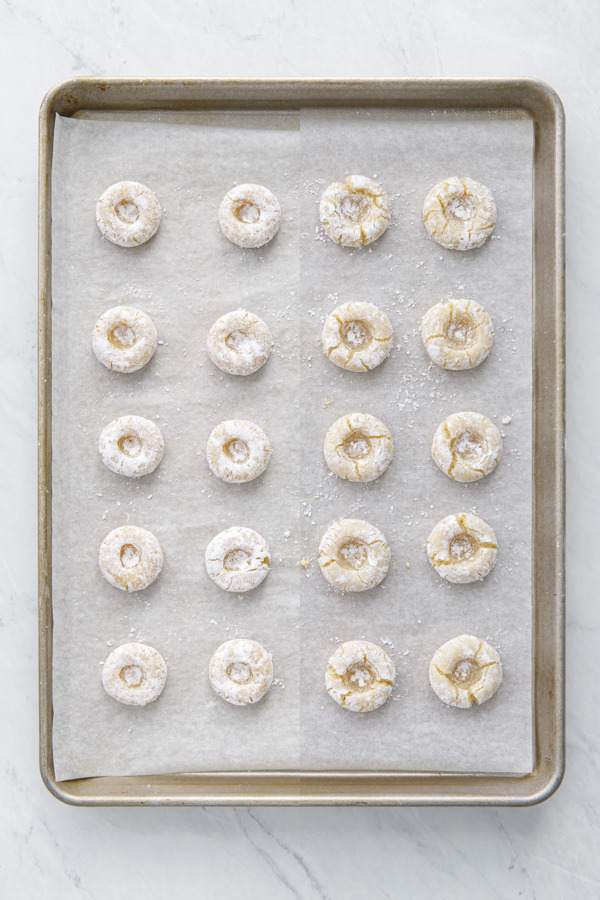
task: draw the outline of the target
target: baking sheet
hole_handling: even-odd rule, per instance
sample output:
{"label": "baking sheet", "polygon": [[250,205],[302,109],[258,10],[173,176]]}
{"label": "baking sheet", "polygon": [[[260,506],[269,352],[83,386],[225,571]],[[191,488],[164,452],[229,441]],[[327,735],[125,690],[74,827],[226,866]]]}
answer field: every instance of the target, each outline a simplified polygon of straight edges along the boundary
{"label": "baking sheet", "polygon": [[[202,126],[61,119],[57,121],[53,168],[53,456],[54,760],[57,780],[103,774],[143,774],[220,769],[411,769],[427,771],[529,772],[532,764],[531,679],[531,121],[517,117],[330,110],[292,114],[211,116]],[[451,254],[426,239],[419,219],[422,200],[431,183],[456,171],[487,183],[496,195],[499,213],[495,236],[480,251]],[[317,543],[330,520],[345,515],[362,516],[382,528],[393,550],[391,571],[381,587],[352,599],[330,590],[316,567]],[[487,362],[471,373],[446,373],[430,364],[418,337],[418,321],[428,306],[445,296],[469,296],[485,304],[496,325],[496,344]],[[465,630],[489,639],[502,654],[505,679],[494,701],[470,712],[445,708],[433,695],[426,680],[429,658],[440,643]],[[380,241],[361,251],[346,251],[325,240],[317,227],[317,201],[327,183],[353,171],[377,177],[393,199],[394,224]],[[363,377],[339,371],[321,354],[318,340],[324,315],[345,299],[371,299],[388,312],[396,330],[396,348],[381,368]],[[508,415],[504,458],[494,475],[475,485],[456,485],[437,470],[428,453],[437,422],[452,412],[470,407],[499,422]],[[331,702],[323,689],[323,668],[338,642],[361,636],[383,645],[399,667],[393,701],[367,717],[351,715]],[[431,570],[424,553],[425,538],[439,518],[458,509],[476,512],[494,527],[501,547],[497,567],[482,585],[447,585]],[[397,457],[383,478],[369,486],[342,483],[328,474],[320,452],[324,433],[335,418],[356,408],[371,412],[385,420],[396,439]],[[259,706],[239,711],[215,697],[205,672],[217,644],[236,635],[254,637],[273,652],[276,684]],[[103,310],[126,301],[152,315],[163,343],[148,368],[127,377],[109,373],[94,359],[88,336]],[[106,186],[125,177],[142,181],[156,190],[166,213],[155,240],[132,252],[101,241],[93,216],[95,200]],[[201,549],[219,529],[242,523],[260,530],[270,543],[274,566],[262,586],[246,596],[230,596],[213,585],[205,571]],[[242,380],[223,375],[206,359],[205,334],[216,317],[242,304],[266,318],[276,339],[275,354],[261,372]],[[166,563],[158,582],[134,598],[120,594],[97,571],[97,549],[107,531],[124,523],[141,524],[160,537]],[[268,432],[275,453],[264,477],[246,486],[224,486],[209,473],[203,448],[214,423],[236,416],[252,418]],[[223,239],[217,224],[218,203],[229,186],[247,179],[267,184],[282,201],[283,227],[273,243],[261,251],[241,251]],[[166,440],[165,458],[155,473],[134,483],[107,471],[97,456],[97,435],[108,420],[128,412],[156,419]],[[120,707],[103,692],[100,666],[112,648],[133,639],[158,647],[170,669],[161,700],[142,710]]]}

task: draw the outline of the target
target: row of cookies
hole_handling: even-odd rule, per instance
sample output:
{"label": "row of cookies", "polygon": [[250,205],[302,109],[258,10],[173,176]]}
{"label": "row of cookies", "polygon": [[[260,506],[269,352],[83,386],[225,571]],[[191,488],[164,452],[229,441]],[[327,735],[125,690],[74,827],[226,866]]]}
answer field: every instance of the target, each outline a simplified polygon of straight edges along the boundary
{"label": "row of cookies", "polygon": [[[481,704],[492,697],[500,685],[502,674],[500,658],[496,650],[486,642],[472,635],[465,634],[452,639],[437,649],[429,665],[429,682],[439,699],[451,707],[468,708],[474,703]],[[325,685],[330,697],[343,708],[353,712],[369,712],[381,707],[390,697],[395,681],[396,671],[393,661],[381,647],[368,641],[355,640],[341,644],[330,658],[325,669]],[[244,638],[236,638],[221,644],[211,658],[208,671],[210,683],[217,694],[232,705],[245,706],[259,702],[270,688],[273,678],[272,655],[256,641]],[[113,650],[103,666],[102,683],[108,694],[121,703],[141,707],[158,699],[164,688],[167,676],[167,666],[161,654],[148,644],[128,643]]]}
{"label": "row of cookies", "polygon": [[[428,234],[444,248],[463,251],[479,248],[492,233],[496,222],[496,207],[494,197],[488,188],[470,178],[453,176],[434,185],[426,196],[423,207],[423,221]],[[349,175],[344,182],[336,181],[329,185],[319,202],[319,218],[325,234],[334,242],[345,247],[356,248],[371,244],[385,233],[391,222],[391,202],[380,184],[365,176]],[[113,243],[126,248],[136,247],[150,240],[159,228],[162,212],[158,198],[152,190],[139,182],[123,181],[112,185],[100,196],[96,208],[96,221],[103,236]],[[281,206],[276,196],[263,185],[247,183],[230,188],[219,205],[218,219],[222,232],[231,242],[243,248],[256,249],[268,244],[278,232],[281,221]]]}

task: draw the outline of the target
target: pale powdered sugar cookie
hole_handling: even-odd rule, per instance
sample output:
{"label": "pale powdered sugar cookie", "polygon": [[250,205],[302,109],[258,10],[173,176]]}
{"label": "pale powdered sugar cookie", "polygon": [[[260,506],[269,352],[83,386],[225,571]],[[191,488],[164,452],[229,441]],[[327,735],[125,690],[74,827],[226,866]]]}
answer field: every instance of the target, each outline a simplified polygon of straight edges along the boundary
{"label": "pale powdered sugar cookie", "polygon": [[214,323],[209,332],[207,340],[207,350],[212,362],[228,374],[246,376],[260,369],[266,362],[271,352],[272,342],[270,330],[261,318],[243,309],[238,309],[222,316]]}
{"label": "pale powdered sugar cookie", "polygon": [[350,481],[369,482],[381,476],[387,468],[393,456],[394,448],[392,437],[389,431],[382,421],[371,415],[363,413],[353,413],[336,420],[327,432],[324,445],[324,454],[328,467],[337,475]]}
{"label": "pale powdered sugar cookie", "polygon": [[92,337],[92,346],[97,359],[105,366],[115,372],[126,373],[137,371],[147,364],[156,350],[158,338],[157,331],[150,317],[140,310],[132,307],[119,306],[110,309],[101,316],[95,326]]}
{"label": "pale powdered sugar cookie", "polygon": [[423,216],[426,229],[432,238],[444,248],[465,251],[479,247],[485,242],[492,232],[496,222],[496,205],[492,194],[487,187],[469,178],[460,178],[453,176],[434,185],[425,199],[423,210]]}
{"label": "pale powdered sugar cookie", "polygon": [[431,564],[440,576],[453,583],[468,583],[480,580],[487,576],[494,566],[497,554],[497,543],[495,535],[490,526],[478,517],[468,513],[461,513],[448,516],[439,522],[432,531],[427,541],[427,551]]}
{"label": "pale powdered sugar cookie", "polygon": [[349,175],[344,182],[335,182],[330,185],[322,196],[319,207],[320,220],[326,233],[331,240],[346,247],[360,247],[371,243],[381,236],[389,226],[391,213],[389,199],[381,187],[374,181],[361,175]]}
{"label": "pale powdered sugar cookie", "polygon": [[103,463],[115,473],[131,477],[138,477],[152,472],[159,464],[163,456],[164,444],[160,430],[154,422],[139,416],[130,415],[118,418],[109,423],[102,431],[99,442],[99,450]]}
{"label": "pale powdered sugar cookie", "polygon": [[325,675],[325,683],[328,693],[334,701],[344,708],[356,712],[372,711],[382,706],[390,696],[395,681],[395,667],[391,659],[381,647],[363,640],[354,640],[342,644],[330,658],[327,665]]}
{"label": "pale powdered sugar cookie", "polygon": [[243,248],[258,248],[272,240],[280,228],[281,210],[279,202],[273,193],[265,187],[257,184],[241,184],[229,190],[223,199],[219,209],[219,223],[224,235],[232,242]]}
{"label": "pale powdered sugar cookie", "polygon": [[501,459],[503,446],[500,431],[488,418],[478,413],[470,412],[462,412],[451,415],[438,426],[434,435],[432,447],[432,457],[441,470],[456,481],[471,482],[482,478],[492,472]]}
{"label": "pale powdered sugar cookie", "polygon": [[101,232],[108,240],[122,247],[134,247],[144,243],[155,235],[161,220],[161,208],[156,196],[149,188],[137,182],[123,181],[112,185],[101,195],[96,206],[96,221]]}
{"label": "pale powdered sugar cookie", "polygon": [[161,547],[157,539],[151,532],[139,527],[127,525],[116,528],[105,537],[100,547],[99,562],[101,573],[111,585],[126,591],[139,591],[153,583],[160,573],[163,563],[163,555]]}
{"label": "pale powdered sugar cookie", "polygon": [[130,705],[143,706],[157,699],[163,691],[167,675],[167,669],[164,659],[158,651],[147,645],[140,643],[129,643],[120,646],[113,651],[105,662],[102,673],[103,686],[109,695],[120,702]]}
{"label": "pale powdered sugar cookie", "polygon": [[319,565],[326,580],[335,587],[346,592],[361,592],[377,586],[384,578],[388,570],[390,559],[390,548],[382,532],[366,521],[354,519],[341,519],[331,524],[321,539],[319,550]]}
{"label": "pale powdered sugar cookie", "polygon": [[497,692],[502,680],[502,669],[499,655],[493,647],[484,641],[472,635],[464,634],[448,641],[435,652],[429,667],[429,677],[432,688],[441,701],[453,707],[468,708],[474,703],[480,704],[491,698]]}
{"label": "pale powdered sugar cookie", "polygon": [[444,368],[455,371],[471,369],[479,365],[488,355],[491,349],[494,337],[493,325],[487,312],[475,301],[464,299],[452,299],[437,304],[428,310],[421,323],[421,336],[426,350],[433,362]]}
{"label": "pale powdered sugar cookie", "polygon": [[268,544],[262,536],[252,529],[236,526],[221,532],[212,539],[205,552],[205,558],[207,571],[212,580],[220,587],[228,591],[242,593],[256,588],[264,579],[269,572],[270,554]]}
{"label": "pale powdered sugar cookie", "polygon": [[362,372],[373,369],[382,363],[389,353],[392,345],[393,330],[388,316],[374,304],[363,302],[350,302],[337,307],[325,320],[322,335],[322,346],[325,353],[334,364],[349,371]]}
{"label": "pale powdered sugar cookie", "polygon": [[234,705],[241,706],[256,703],[261,700],[270,687],[273,679],[272,656],[255,640],[237,638],[225,642],[218,647],[209,664],[209,677],[213,688],[220,697]]}
{"label": "pale powdered sugar cookie", "polygon": [[271,449],[267,436],[261,428],[252,422],[245,420],[229,420],[221,423],[212,431],[207,444],[207,458],[212,472],[223,481],[230,483],[243,483],[251,481],[264,472],[270,459]]}

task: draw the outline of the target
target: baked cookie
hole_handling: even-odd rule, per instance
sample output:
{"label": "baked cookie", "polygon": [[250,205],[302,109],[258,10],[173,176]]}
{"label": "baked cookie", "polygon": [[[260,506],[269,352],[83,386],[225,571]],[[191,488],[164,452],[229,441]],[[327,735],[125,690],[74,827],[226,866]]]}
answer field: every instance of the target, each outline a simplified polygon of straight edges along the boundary
{"label": "baked cookie", "polygon": [[503,446],[500,432],[494,423],[486,417],[478,413],[470,412],[462,412],[451,415],[438,426],[434,435],[432,446],[432,456],[439,468],[452,479],[461,482],[470,482],[483,478],[494,470],[501,458]]}
{"label": "baked cookie", "polygon": [[372,179],[359,175],[349,175],[344,182],[335,182],[330,185],[322,196],[319,207],[319,216],[325,232],[331,240],[346,247],[359,247],[370,244],[382,235],[389,227],[391,215],[389,199],[381,187]]}
{"label": "baked cookie", "polygon": [[470,178],[461,178],[454,176],[433,185],[424,202],[423,215],[426,230],[437,243],[448,249],[464,251],[480,247],[492,233],[496,222],[496,205],[491,190]]}
{"label": "baked cookie", "polygon": [[497,554],[497,542],[493,530],[481,519],[469,513],[460,513],[445,517],[434,527],[427,541],[427,551],[431,564],[441,577],[453,583],[469,583],[483,580],[494,567]]}
{"label": "baked cookie", "polygon": [[492,322],[486,311],[473,300],[463,299],[453,299],[441,302],[430,308],[422,319],[420,331],[425,348],[433,362],[441,367],[454,371],[468,370],[480,365],[490,352],[493,343],[494,333]]}
{"label": "baked cookie", "polygon": [[392,345],[393,329],[388,316],[374,304],[363,302],[349,302],[339,306],[325,319],[322,335],[322,346],[325,353],[335,365],[348,371],[361,372],[372,370],[381,364],[389,354]]}
{"label": "baked cookie", "polygon": [[381,583],[388,571],[390,559],[390,548],[382,532],[366,521],[354,519],[341,519],[329,526],[322,538],[319,548],[319,566],[326,580],[335,587],[345,592],[361,592],[372,588]]}
{"label": "baked cookie", "polygon": [[363,413],[353,413],[336,420],[327,432],[324,445],[325,460],[330,470],[340,477],[355,482],[369,482],[375,480],[384,473],[392,459],[394,451],[394,446],[391,434],[382,421],[371,415]]}
{"label": "baked cookie", "polygon": [[212,687],[218,695],[231,704],[238,706],[254,704],[261,700],[270,687],[273,679],[272,657],[259,643],[253,640],[237,638],[225,642],[219,646],[210,661],[209,668],[209,676]]}
{"label": "baked cookie", "polygon": [[101,195],[96,206],[96,221],[101,233],[110,241],[122,247],[131,248],[147,242],[157,232],[161,219],[161,207],[155,194],[142,183],[131,181],[123,181],[112,185]]}
{"label": "baked cookie", "polygon": [[355,712],[365,712],[375,710],[384,704],[390,696],[395,681],[395,666],[390,658],[381,647],[363,640],[355,640],[341,644],[328,661],[325,674],[325,684],[330,697],[343,708]]}
{"label": "baked cookie", "polygon": [[429,677],[431,686],[439,699],[450,706],[468,708],[474,703],[479,705],[492,697],[499,688],[502,678],[502,669],[499,655],[493,647],[484,641],[472,635],[464,634],[446,642],[434,654],[429,667]]}

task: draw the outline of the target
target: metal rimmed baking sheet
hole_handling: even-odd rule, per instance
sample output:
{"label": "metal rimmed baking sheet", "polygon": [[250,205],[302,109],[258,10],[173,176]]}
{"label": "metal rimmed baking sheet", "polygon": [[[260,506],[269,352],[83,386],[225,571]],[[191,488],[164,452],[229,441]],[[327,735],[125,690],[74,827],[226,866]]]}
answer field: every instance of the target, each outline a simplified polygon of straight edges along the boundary
{"label": "metal rimmed baking sheet", "polygon": [[[188,97],[187,107],[184,100],[182,83],[170,83],[167,94],[171,92],[169,104],[165,99],[166,93],[161,96],[157,93],[153,102],[143,95],[149,90],[150,84],[146,82],[132,83],[128,85],[139,98],[138,109],[147,110],[154,105],[184,109],[208,107],[219,108],[238,104],[243,107],[247,104],[244,95],[252,84],[255,88],[254,105],[277,109],[299,106],[347,105],[352,106],[363,104],[375,107],[386,105],[406,107],[422,107],[433,106],[442,107],[475,106],[476,86],[479,91],[479,108],[488,109],[502,107],[525,111],[533,116],[536,127],[536,154],[535,158],[536,170],[535,175],[537,184],[541,165],[544,161],[547,167],[552,161],[560,166],[560,151],[556,156],[556,141],[558,136],[560,150],[560,138],[558,134],[560,122],[560,110],[554,103],[551,95],[547,90],[527,81],[483,83],[461,82],[454,84],[446,82],[412,82],[401,81],[395,82],[352,83],[354,84],[326,83],[247,83],[229,84],[230,92],[239,91],[239,96],[234,102],[231,98],[225,99],[225,83],[214,83],[198,82],[194,86],[198,93],[194,100]],[[312,798],[319,796],[319,802],[360,802],[361,797],[360,792],[356,793],[357,785],[362,784],[364,788],[378,784],[378,779],[382,778],[382,783],[387,785],[388,794],[376,787],[373,791],[371,802],[443,802],[436,791],[431,791],[431,779],[440,786],[439,778],[444,780],[444,788],[449,790],[445,796],[452,798],[453,786],[465,783],[461,776],[443,775],[435,776],[410,773],[390,773],[385,775],[375,773],[356,775],[349,773],[327,773],[322,774],[310,773],[289,773],[282,777],[290,790],[296,794],[296,802],[317,802]],[[518,792],[529,791],[528,797],[530,802],[533,795],[539,796],[539,792],[523,786],[527,780],[540,776],[539,764],[537,761],[533,775],[520,779],[512,779],[508,776],[501,778],[481,775],[471,779],[472,788],[463,795],[463,802],[490,802],[496,790],[496,797],[500,792],[500,786],[505,787],[512,785],[518,799],[511,802],[519,802]],[[287,802],[292,799],[290,793],[283,789],[277,775],[270,773],[262,773],[251,776],[233,773],[223,777],[225,783],[241,784],[247,779],[252,778],[257,792],[253,802]],[[59,106],[59,100],[68,104],[73,100],[73,84],[80,90],[85,84],[90,92],[86,96],[86,102],[82,103],[82,107],[92,108],[96,104],[90,99],[98,85],[92,82],[84,81],[72,83],[70,88],[65,87],[55,95],[54,102]],[[556,615],[558,609],[556,600],[546,600],[546,604],[540,609],[538,589],[542,573],[535,571],[534,610],[536,628],[539,632],[540,616],[552,615],[551,604]],[[553,257],[554,265],[545,267],[540,275],[539,265],[536,269],[536,280],[535,293],[536,297],[541,278],[548,289],[548,278],[557,275],[557,270],[562,276],[561,263],[561,243],[559,239],[558,253],[558,271],[556,268],[556,253]],[[197,798],[186,802],[210,802],[202,795],[204,786],[222,781],[217,775],[207,782],[208,776],[194,776],[184,778],[185,784],[190,785],[190,779],[199,785]],[[537,683],[535,696],[537,716],[536,756],[538,756],[541,744],[540,721],[546,725],[549,720],[547,716],[540,720],[540,696]],[[103,104],[104,109],[122,108],[129,102],[131,111],[135,105],[132,101],[126,101],[124,93],[116,93],[109,104]],[[559,420],[555,420],[554,425],[559,424],[558,430],[554,430],[553,434],[558,435],[559,445],[554,445],[558,458],[558,469],[553,469],[559,480],[558,488],[562,474],[560,449],[561,445],[560,410],[558,410]],[[560,315],[552,320],[558,328],[562,322],[560,284],[554,293],[558,300],[558,306],[554,305],[551,311],[556,316],[557,307]],[[547,117],[547,138],[554,137],[551,145],[542,142],[543,131],[540,132],[540,118],[544,111]],[[534,535],[534,547],[542,546],[547,561],[547,545],[539,543],[542,524],[536,516],[536,525]],[[552,655],[553,663],[552,670],[560,681],[562,655],[556,653]],[[542,498],[545,503],[557,487],[556,483],[551,479],[542,490]],[[558,361],[554,360],[552,370],[560,388],[562,382],[561,357]],[[538,319],[541,314],[539,304],[535,303],[534,308],[536,339],[536,348],[539,347]],[[75,784],[85,790],[83,782],[78,781],[67,784],[62,784],[55,789],[61,793],[70,791],[70,785]],[[492,83],[496,86],[496,103],[484,102]],[[559,510],[559,525],[561,492],[553,493],[551,508]],[[421,785],[426,783],[430,786],[428,790],[423,792],[422,800],[413,788],[417,784]],[[540,228],[536,228],[535,236],[536,244],[534,255],[536,259],[540,259],[539,250]],[[267,800],[264,792],[269,790],[269,785],[278,785],[278,791]],[[42,610],[42,624],[48,621],[47,617],[50,611],[45,600]],[[554,763],[558,759],[558,768],[553,768],[556,777],[560,767],[560,748],[556,748]],[[538,436],[539,419],[535,419],[536,433],[534,444],[537,460]],[[538,223],[539,190],[535,192],[535,216]],[[42,350],[47,334],[43,329],[48,324],[42,315]],[[535,504],[539,504],[540,494],[540,482],[536,480]],[[558,194],[554,197],[560,201],[562,184],[559,178],[555,184]],[[42,181],[42,213],[45,209],[44,200],[48,200]],[[539,353],[535,353],[534,374],[538,374]],[[46,654],[49,650],[47,644],[42,646],[42,657],[48,662]],[[543,315],[549,316],[547,290]],[[42,568],[42,576],[45,587],[48,583],[47,578],[48,572]],[[536,403],[538,402],[540,383],[536,376]],[[544,203],[548,203],[549,193],[547,182],[544,194]],[[42,269],[42,287],[47,286],[45,277],[49,274]],[[560,629],[554,633],[554,639],[559,641],[555,648],[560,646]],[[480,788],[474,785],[488,785],[477,800]],[[111,90],[110,83],[106,83],[101,95]],[[48,771],[49,756],[45,752],[45,771]],[[236,802],[224,795],[221,802]],[[557,521],[553,519],[543,523],[548,527]],[[535,662],[537,668],[539,643],[538,639]],[[182,802],[175,798],[176,790],[169,802]],[[549,383],[545,371],[544,389]],[[110,802],[106,795],[103,799],[95,802]],[[47,108],[47,124],[52,116]],[[553,620],[555,625],[560,623],[560,610],[558,610],[559,620]],[[41,221],[43,233],[45,219],[42,214]],[[344,795],[344,788],[339,785],[348,786],[348,793]],[[63,106],[59,111],[63,113],[70,111]],[[554,110],[554,123],[550,114],[550,109]],[[48,145],[42,142],[42,150],[48,149]],[[48,532],[44,529],[43,537],[48,538]],[[543,450],[548,457],[548,445]],[[47,425],[47,420],[43,418],[42,426]],[[544,646],[548,647],[547,632]],[[552,346],[561,346],[562,337],[557,344]],[[102,780],[109,787],[110,780]],[[471,88],[472,94],[466,91],[467,86]],[[488,783],[489,778],[493,780],[494,786]],[[42,166],[44,166],[44,153],[42,153]],[[181,776],[168,776],[175,780]],[[457,96],[461,97],[462,103],[458,103]],[[546,473],[552,469],[546,469],[544,478],[546,482]],[[343,99],[344,90],[349,91]],[[544,155],[544,151],[550,156],[546,159]],[[154,83],[154,88],[158,89],[158,83]],[[47,407],[43,407],[43,413],[47,412]],[[128,802],[139,802],[139,798]],[[90,783],[87,779],[85,784],[89,787]],[[167,85],[161,83],[165,91]],[[113,83],[113,88],[117,88],[117,83]],[[42,357],[42,367],[46,360]],[[444,802],[454,802],[450,798]],[[46,246],[43,239],[42,249]],[[462,86],[462,93],[457,89]],[[45,749],[49,752],[49,744]],[[546,327],[549,320],[545,319]],[[46,720],[47,727],[50,720]],[[561,208],[559,201],[559,213]]]}

